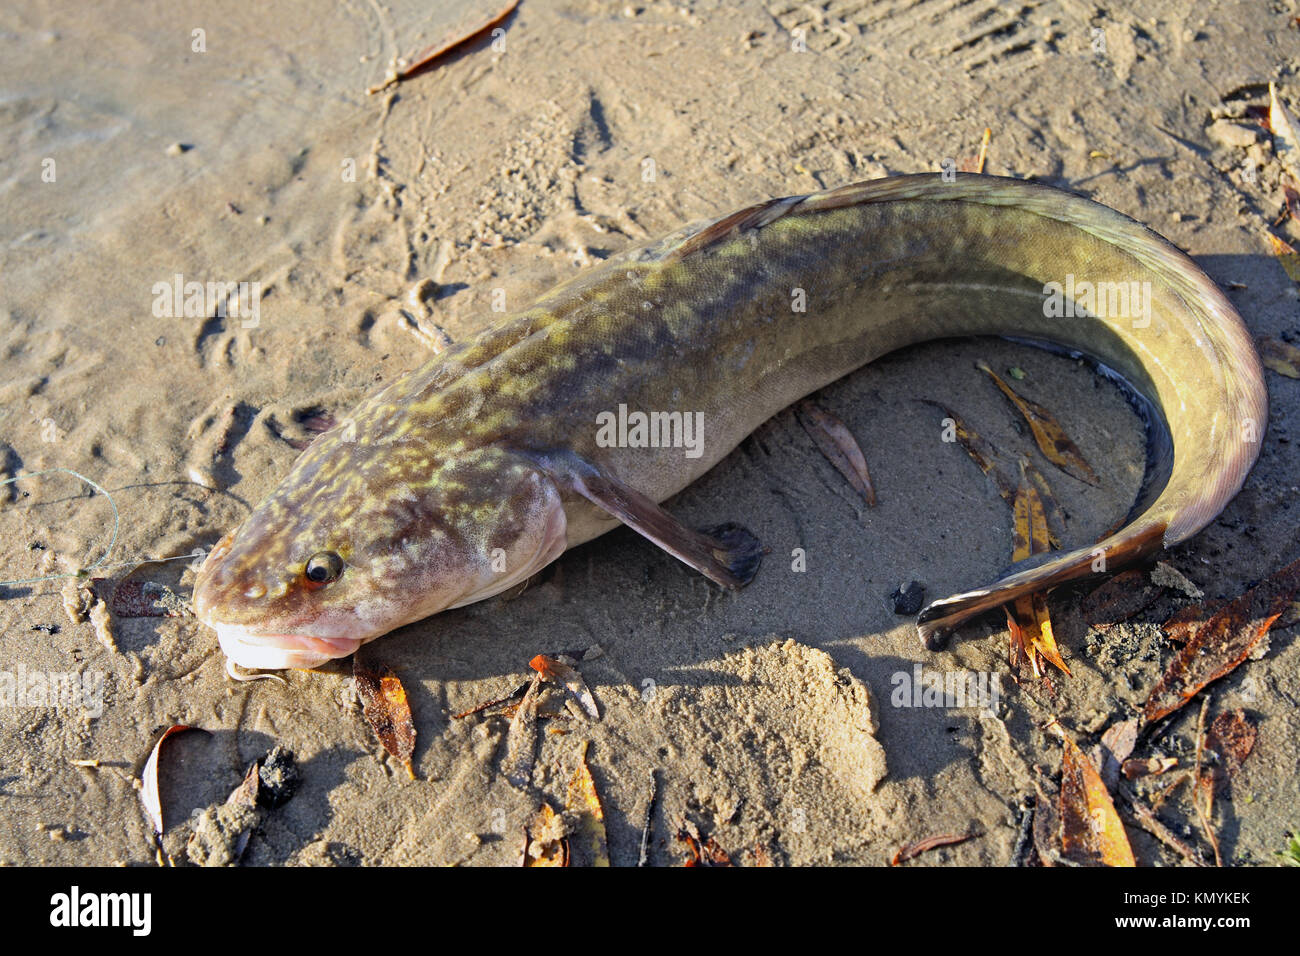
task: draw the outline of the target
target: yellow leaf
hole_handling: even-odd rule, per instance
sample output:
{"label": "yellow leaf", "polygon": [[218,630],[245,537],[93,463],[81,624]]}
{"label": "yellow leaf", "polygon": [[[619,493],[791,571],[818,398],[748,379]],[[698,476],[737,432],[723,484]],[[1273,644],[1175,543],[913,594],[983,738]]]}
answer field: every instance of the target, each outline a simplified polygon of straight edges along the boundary
{"label": "yellow leaf", "polygon": [[569,867],[569,842],[563,831],[563,820],[547,803],[543,801],[533,822],[526,832],[526,841],[523,860],[523,867]]}
{"label": "yellow leaf", "polygon": [[583,853],[583,862],[595,867],[610,867],[607,836],[602,805],[586,759],[588,743],[584,740],[578,768],[568,786],[565,809],[578,816],[578,826],[574,836]]}
{"label": "yellow leaf", "polygon": [[1065,733],[1054,719],[1047,729],[1054,731],[1063,741],[1064,751],[1060,797],[1060,816],[1062,850],[1067,858],[1091,861],[1114,867],[1135,867],[1136,863],[1125,831],[1106,787],[1092,762]]}
{"label": "yellow leaf", "polygon": [[1266,367],[1289,378],[1300,379],[1300,349],[1279,339],[1268,337],[1262,337],[1256,341],[1262,362]]}
{"label": "yellow leaf", "polygon": [[1097,487],[1100,483],[1095,473],[1077,446],[1066,434],[1053,415],[1044,407],[1019,395],[983,361],[976,363],[976,367],[990,376],[996,385],[1020,412],[1028,424],[1040,450],[1058,469],[1086,483]]}
{"label": "yellow leaf", "polygon": [[[1027,660],[1035,677],[1042,676],[1038,658],[1042,657],[1069,676],[1070,672],[1061,656],[1055,642],[1045,594],[1041,592],[1019,598],[1006,609],[1011,640],[1013,664],[1018,663],[1020,653]],[[1024,480],[1017,491],[1013,506],[1013,563],[1050,550],[1050,539],[1043,502],[1037,490],[1028,480]]]}
{"label": "yellow leaf", "polygon": [[1293,281],[1300,282],[1300,254],[1287,242],[1268,232],[1268,238],[1273,246],[1273,250],[1284,270]]}

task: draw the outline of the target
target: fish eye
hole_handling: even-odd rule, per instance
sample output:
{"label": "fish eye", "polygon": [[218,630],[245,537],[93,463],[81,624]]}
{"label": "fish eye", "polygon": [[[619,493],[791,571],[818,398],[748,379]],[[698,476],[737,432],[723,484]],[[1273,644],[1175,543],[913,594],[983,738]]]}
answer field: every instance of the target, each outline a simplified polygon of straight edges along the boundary
{"label": "fish eye", "polygon": [[344,564],[342,558],[336,553],[329,551],[322,551],[311,556],[306,565],[304,573],[308,581],[321,585],[330,583],[338,579],[344,571]]}

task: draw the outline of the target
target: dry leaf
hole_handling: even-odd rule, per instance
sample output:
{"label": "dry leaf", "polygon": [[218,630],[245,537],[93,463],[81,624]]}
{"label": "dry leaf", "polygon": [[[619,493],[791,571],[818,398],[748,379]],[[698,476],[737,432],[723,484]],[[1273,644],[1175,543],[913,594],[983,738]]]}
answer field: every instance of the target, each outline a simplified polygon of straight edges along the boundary
{"label": "dry leaf", "polygon": [[687,824],[677,833],[677,840],[686,845],[691,857],[682,864],[686,867],[729,867],[733,866],[729,857],[712,836],[703,840],[693,826]]}
{"label": "dry leaf", "polygon": [[1064,529],[1065,525],[1064,513],[1046,479],[1027,457],[1021,456],[1019,463],[1021,479],[1028,478],[1039,492],[1047,518],[1048,543],[1051,549],[1059,549],[1063,546],[1056,532],[1056,528]]}
{"label": "dry leaf", "polygon": [[933,836],[905,845],[895,852],[890,861],[890,866],[895,866],[912,859],[929,850],[944,846],[960,844],[980,835],[979,833],[970,833],[966,834],[942,834]]}
{"label": "dry leaf", "polygon": [[1300,282],[1300,254],[1290,244],[1271,233],[1266,233],[1275,254],[1287,275],[1294,281]]}
{"label": "dry leaf", "polygon": [[226,803],[232,805],[239,805],[253,808],[257,807],[260,785],[260,762],[255,761],[250,766],[242,782],[227,798]]}
{"label": "dry leaf", "polygon": [[364,716],[386,751],[402,763],[411,778],[416,779],[411,760],[415,745],[416,734],[406,693],[401,682],[391,669],[386,669],[382,676],[376,671],[370,669],[354,656],[353,673]]}
{"label": "dry leaf", "polygon": [[596,867],[610,867],[606,829],[602,805],[586,759],[588,743],[584,741],[578,767],[568,786],[565,809],[579,819],[575,836],[585,864]]}
{"label": "dry leaf", "polygon": [[804,429],[830,463],[841,473],[869,507],[874,507],[877,502],[875,491],[864,456],[856,440],[843,422],[811,401],[806,399],[797,406],[797,417]]}
{"label": "dry leaf", "polygon": [[587,716],[594,720],[599,720],[599,710],[589,689],[578,671],[560,659],[538,654],[529,662],[529,666],[540,674],[547,681],[561,685],[565,690],[579,705]]}
{"label": "dry leaf", "polygon": [[1300,349],[1280,339],[1269,337],[1260,337],[1256,342],[1262,362],[1266,367],[1280,374],[1293,379],[1300,379]]}
{"label": "dry leaf", "polygon": [[954,437],[976,464],[993,483],[999,495],[1009,504],[1014,502],[1017,484],[997,462],[999,454],[995,448],[972,429],[955,412],[940,403],[929,400],[921,400],[928,404],[939,409],[952,424]]}
{"label": "dry leaf", "polygon": [[523,858],[523,867],[568,867],[570,863],[570,848],[568,838],[563,829],[563,820],[547,803],[543,802],[531,827],[525,829],[525,840]]}
{"label": "dry leaf", "polygon": [[427,48],[419,54],[408,58],[409,65],[402,68],[392,70],[382,83],[367,90],[368,96],[382,91],[423,71],[432,65],[439,59],[482,35],[502,23],[517,7],[521,0],[507,0],[504,6],[495,13],[466,30],[449,33],[443,40]]}
{"label": "dry leaf", "polygon": [[1113,790],[1117,786],[1121,767],[1130,756],[1136,744],[1138,732],[1138,722],[1135,718],[1111,724],[1103,734],[1100,742],[1094,754],[1094,761],[1108,790]]}
{"label": "dry leaf", "polygon": [[1153,757],[1145,759],[1132,759],[1124,761],[1122,771],[1125,778],[1131,780],[1145,776],[1154,776],[1162,774],[1177,767],[1179,763],[1178,758],[1169,756]]}
{"label": "dry leaf", "polygon": [[158,785],[158,760],[163,743],[173,735],[185,731],[203,729],[185,725],[173,725],[165,731],[153,747],[144,767],[141,778],[142,782],[141,799],[156,834],[160,836],[163,832],[164,827]]}
{"label": "dry leaf", "polygon": [[1274,83],[1269,82],[1270,103],[1268,116],[1270,129],[1273,133],[1275,152],[1285,170],[1294,183],[1300,185],[1300,137],[1297,133],[1297,123],[1285,108],[1278,97]]}
{"label": "dry leaf", "polygon": [[1236,599],[1224,605],[1199,624],[1185,623],[1190,638],[1174,658],[1144,704],[1143,715],[1146,722],[1150,723],[1178,710],[1207,685],[1231,672],[1245,660],[1281,614],[1289,609],[1292,598],[1300,588],[1300,560],[1297,560]]}
{"label": "dry leaf", "polygon": [[460,719],[483,711],[492,707],[513,701],[517,698],[521,698],[529,688],[531,681],[520,684],[508,695],[483,702],[467,710],[452,715],[452,719]]}
{"label": "dry leaf", "polygon": [[1095,767],[1084,755],[1054,719],[1047,729],[1055,731],[1064,743],[1064,752],[1060,798],[1061,843],[1065,856],[1078,862],[1099,863],[1106,866],[1131,867],[1136,865],[1128,839],[1110,796]]}
{"label": "dry leaf", "polygon": [[1257,738],[1257,730],[1240,708],[1235,711],[1220,713],[1212,722],[1207,735],[1207,746],[1218,755],[1223,779],[1231,779],[1236,773],[1252,751]]}
{"label": "dry leaf", "polygon": [[[1045,659],[1068,675],[1070,670],[1061,657],[1055,641],[1045,594],[1039,592],[1019,598],[1005,608],[1010,635],[1012,665],[1018,667],[1022,661],[1028,664],[1035,678],[1042,676],[1040,658]],[[1013,508],[1013,562],[1018,562],[1050,549],[1045,513],[1038,492],[1029,482],[1023,482],[1017,492]]]}
{"label": "dry leaf", "polygon": [[1037,445],[1044,456],[1061,470],[1070,475],[1093,486],[1099,486],[1099,480],[1077,446],[1066,434],[1053,415],[1042,406],[1019,395],[983,361],[976,363],[976,367],[990,376],[996,385],[1020,412],[1029,425]]}
{"label": "dry leaf", "polygon": [[770,868],[775,866],[770,849],[761,843],[756,843],[754,847],[749,851],[752,859],[752,865],[756,867]]}

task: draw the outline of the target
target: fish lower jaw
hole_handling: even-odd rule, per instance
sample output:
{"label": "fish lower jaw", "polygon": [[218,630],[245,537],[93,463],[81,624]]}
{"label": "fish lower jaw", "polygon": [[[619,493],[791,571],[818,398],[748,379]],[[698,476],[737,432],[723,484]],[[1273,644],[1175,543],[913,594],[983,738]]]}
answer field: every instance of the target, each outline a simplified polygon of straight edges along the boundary
{"label": "fish lower jaw", "polygon": [[222,651],[231,662],[243,668],[263,670],[275,670],[293,668],[306,669],[315,668],[330,660],[348,656],[366,641],[362,638],[338,637],[323,638],[306,635],[263,633],[243,626],[228,624],[214,624]]}

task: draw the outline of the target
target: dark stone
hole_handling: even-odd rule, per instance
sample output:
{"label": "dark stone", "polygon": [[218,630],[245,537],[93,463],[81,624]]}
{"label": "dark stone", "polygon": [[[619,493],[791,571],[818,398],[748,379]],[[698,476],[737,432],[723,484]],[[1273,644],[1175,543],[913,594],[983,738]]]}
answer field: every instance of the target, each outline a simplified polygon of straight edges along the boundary
{"label": "dark stone", "polygon": [[895,613],[901,615],[913,615],[918,613],[923,606],[925,589],[923,584],[917,581],[911,581],[902,585],[890,595]]}

